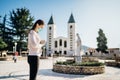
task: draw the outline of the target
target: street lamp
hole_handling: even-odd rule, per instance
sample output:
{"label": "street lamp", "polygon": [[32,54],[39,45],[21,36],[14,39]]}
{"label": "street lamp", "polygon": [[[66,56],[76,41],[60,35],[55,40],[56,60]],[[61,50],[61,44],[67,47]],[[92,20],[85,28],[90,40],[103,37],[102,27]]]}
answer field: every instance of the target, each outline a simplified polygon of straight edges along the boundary
{"label": "street lamp", "polygon": [[46,57],[45,52],[45,47],[43,47],[43,57]]}
{"label": "street lamp", "polygon": [[16,53],[17,42],[13,43],[15,44],[15,51]]}
{"label": "street lamp", "polygon": [[13,48],[13,54],[15,50],[15,49],[14,45]]}

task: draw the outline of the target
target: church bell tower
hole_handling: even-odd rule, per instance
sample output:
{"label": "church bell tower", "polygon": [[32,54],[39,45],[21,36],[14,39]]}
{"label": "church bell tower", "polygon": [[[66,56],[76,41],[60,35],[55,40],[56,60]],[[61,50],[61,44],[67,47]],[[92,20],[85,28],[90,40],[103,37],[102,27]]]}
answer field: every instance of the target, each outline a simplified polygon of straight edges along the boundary
{"label": "church bell tower", "polygon": [[55,30],[56,32],[55,27],[56,27],[53,19],[53,16],[51,16],[49,22],[48,21],[47,34],[47,53],[48,55],[52,55],[53,53],[54,48],[53,50],[54,47],[54,41],[53,43],[55,35]]}
{"label": "church bell tower", "polygon": [[72,56],[75,54],[75,35],[76,37],[75,32],[75,21],[73,15],[72,13],[68,21],[68,53],[71,57]]}

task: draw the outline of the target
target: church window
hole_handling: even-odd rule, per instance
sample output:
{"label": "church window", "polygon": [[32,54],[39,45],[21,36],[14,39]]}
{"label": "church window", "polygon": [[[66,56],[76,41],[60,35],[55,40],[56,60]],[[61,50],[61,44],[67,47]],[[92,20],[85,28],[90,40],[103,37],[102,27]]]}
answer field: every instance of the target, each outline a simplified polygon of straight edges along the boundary
{"label": "church window", "polygon": [[49,30],[51,30],[51,27],[49,27]]}
{"label": "church window", "polygon": [[88,55],[88,52],[85,52],[86,55]]}
{"label": "church window", "polygon": [[57,47],[57,41],[55,41],[55,47]]}
{"label": "church window", "polygon": [[59,45],[62,46],[62,40],[60,39]]}
{"label": "church window", "polygon": [[62,51],[59,51],[59,52],[61,56]]}
{"label": "church window", "polygon": [[67,47],[67,41],[64,41],[64,47]]}
{"label": "church window", "polygon": [[57,51],[54,51],[55,54],[57,54]]}
{"label": "church window", "polygon": [[92,56],[92,52],[90,52],[91,57]]}
{"label": "church window", "polygon": [[67,51],[64,51],[65,56],[67,53]]}
{"label": "church window", "polygon": [[70,27],[71,30],[72,26],[72,24]]}

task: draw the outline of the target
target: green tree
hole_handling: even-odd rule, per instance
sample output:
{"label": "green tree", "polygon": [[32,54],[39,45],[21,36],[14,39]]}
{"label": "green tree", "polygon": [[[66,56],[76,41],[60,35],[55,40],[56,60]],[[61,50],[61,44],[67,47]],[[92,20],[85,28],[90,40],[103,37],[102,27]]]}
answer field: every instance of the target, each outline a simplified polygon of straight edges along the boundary
{"label": "green tree", "polygon": [[16,35],[14,33],[15,31],[14,30],[9,27],[11,26],[8,27],[6,26],[8,22],[7,20],[7,16],[6,14],[3,18],[3,19],[0,23],[0,36],[4,42],[8,45],[6,48],[8,50],[12,50],[13,48],[12,49],[13,46],[13,42],[12,44],[13,40],[13,36]]}
{"label": "green tree", "polygon": [[97,38],[97,43],[98,41],[97,48],[98,46],[97,50],[103,52],[101,53],[105,53],[108,48],[107,45],[107,39],[105,35],[106,34],[104,34],[102,29],[99,29],[98,34],[99,36]]}
{"label": "green tree", "polygon": [[7,45],[0,37],[0,50],[5,49],[3,48],[7,47]]}
{"label": "green tree", "polygon": [[28,37],[27,33],[28,34],[30,28],[32,27],[33,23],[32,23],[34,19],[30,14],[30,13],[29,9],[25,8],[17,8],[16,10],[12,10],[10,13],[10,24],[13,29],[14,30],[15,30],[16,37],[18,40],[18,47],[20,51],[23,43],[22,42],[26,40],[27,40],[27,35]]}
{"label": "green tree", "polygon": [[2,24],[1,23],[1,15],[0,18],[0,37],[2,33],[1,28]]}
{"label": "green tree", "polygon": [[30,14],[30,13],[29,9],[25,8],[17,8],[16,10],[12,10],[10,13],[10,23],[14,30],[15,30],[16,34],[19,39],[19,41],[21,41],[25,39],[26,39],[28,30],[30,29],[33,24],[34,23],[32,23],[34,19]]}
{"label": "green tree", "polygon": [[1,16],[0,17],[0,37],[2,34],[2,27]]}

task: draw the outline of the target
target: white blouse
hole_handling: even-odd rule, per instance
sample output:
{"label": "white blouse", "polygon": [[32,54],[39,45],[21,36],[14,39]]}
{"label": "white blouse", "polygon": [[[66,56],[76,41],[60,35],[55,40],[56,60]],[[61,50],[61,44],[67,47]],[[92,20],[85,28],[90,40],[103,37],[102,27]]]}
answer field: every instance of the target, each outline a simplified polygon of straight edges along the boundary
{"label": "white blouse", "polygon": [[41,48],[42,46],[40,43],[40,38],[38,34],[38,33],[33,30],[32,29],[28,35],[28,45],[29,55],[37,56],[41,56],[42,52]]}

